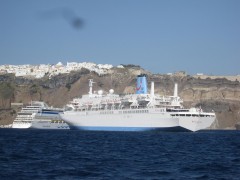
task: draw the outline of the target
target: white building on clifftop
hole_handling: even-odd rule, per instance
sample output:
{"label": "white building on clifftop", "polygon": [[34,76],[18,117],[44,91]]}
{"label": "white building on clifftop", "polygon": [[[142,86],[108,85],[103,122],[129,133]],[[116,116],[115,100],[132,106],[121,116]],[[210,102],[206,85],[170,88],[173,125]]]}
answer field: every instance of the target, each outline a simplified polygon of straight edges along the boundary
{"label": "white building on clifftop", "polygon": [[90,62],[84,62],[80,63],[76,62],[67,62],[66,66],[64,65],[60,62],[56,63],[58,64],[48,65],[43,64],[37,65],[28,65],[30,64],[22,65],[1,65],[0,68],[0,73],[3,74],[11,73],[16,74],[14,75],[18,77],[20,76],[24,77],[41,78],[45,76],[46,75],[50,78],[53,76],[60,74],[69,73],[72,71],[77,71],[83,69],[81,68],[85,68],[92,72],[95,72],[100,75],[107,74],[109,69],[111,69],[113,66],[109,64],[97,64]]}

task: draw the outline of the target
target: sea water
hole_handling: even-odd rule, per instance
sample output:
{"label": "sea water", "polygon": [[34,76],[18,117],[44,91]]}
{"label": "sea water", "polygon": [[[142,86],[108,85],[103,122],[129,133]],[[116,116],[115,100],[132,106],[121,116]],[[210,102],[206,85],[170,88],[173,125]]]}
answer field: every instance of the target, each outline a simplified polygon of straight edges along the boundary
{"label": "sea water", "polygon": [[96,132],[72,130],[38,130],[0,129],[0,179],[21,179],[25,180],[40,179],[240,179],[240,131],[204,131],[192,133],[164,132]]}

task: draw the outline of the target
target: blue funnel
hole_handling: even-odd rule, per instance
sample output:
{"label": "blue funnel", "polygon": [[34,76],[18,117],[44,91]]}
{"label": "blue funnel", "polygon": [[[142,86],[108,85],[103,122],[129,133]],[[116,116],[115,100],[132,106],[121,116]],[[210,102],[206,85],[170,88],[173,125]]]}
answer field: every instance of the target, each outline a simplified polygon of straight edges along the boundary
{"label": "blue funnel", "polygon": [[137,78],[136,95],[137,94],[147,94],[147,82],[146,75],[144,74],[140,74],[142,75],[138,75]]}

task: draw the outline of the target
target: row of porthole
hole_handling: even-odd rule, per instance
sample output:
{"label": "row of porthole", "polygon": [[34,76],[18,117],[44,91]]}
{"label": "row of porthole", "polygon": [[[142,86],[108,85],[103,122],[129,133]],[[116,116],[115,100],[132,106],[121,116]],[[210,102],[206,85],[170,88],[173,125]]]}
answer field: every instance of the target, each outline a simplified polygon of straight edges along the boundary
{"label": "row of porthole", "polygon": [[193,117],[214,117],[210,115],[205,115],[199,114],[201,115],[195,114],[173,114],[170,116],[180,116]]}
{"label": "row of porthole", "polygon": [[137,110],[135,111],[119,111],[120,114],[124,113],[122,114],[126,114],[135,113],[133,114],[140,113],[147,113],[150,111],[146,110]]}

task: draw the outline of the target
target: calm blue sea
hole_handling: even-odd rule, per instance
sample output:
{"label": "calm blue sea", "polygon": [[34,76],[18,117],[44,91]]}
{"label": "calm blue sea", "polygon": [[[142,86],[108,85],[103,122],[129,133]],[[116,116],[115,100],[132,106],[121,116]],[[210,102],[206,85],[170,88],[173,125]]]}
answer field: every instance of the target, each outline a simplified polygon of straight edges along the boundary
{"label": "calm blue sea", "polygon": [[40,179],[136,179],[234,179],[240,179],[240,131],[205,131],[193,133],[147,132],[90,132],[74,130],[28,130],[6,129],[0,129],[0,179],[21,179],[25,180]]}

